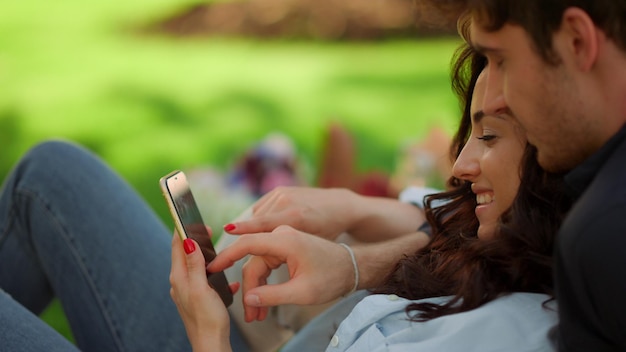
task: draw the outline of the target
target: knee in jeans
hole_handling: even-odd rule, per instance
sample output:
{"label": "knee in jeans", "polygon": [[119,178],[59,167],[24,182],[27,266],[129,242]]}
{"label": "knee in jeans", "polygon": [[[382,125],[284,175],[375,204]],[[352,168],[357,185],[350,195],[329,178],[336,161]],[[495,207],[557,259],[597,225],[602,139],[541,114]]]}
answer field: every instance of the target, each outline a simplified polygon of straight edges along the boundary
{"label": "knee in jeans", "polygon": [[75,169],[77,165],[89,166],[85,161],[93,158],[87,150],[75,143],[62,140],[48,140],[40,143],[31,148],[22,161],[22,165],[50,176],[56,173],[66,173]]}

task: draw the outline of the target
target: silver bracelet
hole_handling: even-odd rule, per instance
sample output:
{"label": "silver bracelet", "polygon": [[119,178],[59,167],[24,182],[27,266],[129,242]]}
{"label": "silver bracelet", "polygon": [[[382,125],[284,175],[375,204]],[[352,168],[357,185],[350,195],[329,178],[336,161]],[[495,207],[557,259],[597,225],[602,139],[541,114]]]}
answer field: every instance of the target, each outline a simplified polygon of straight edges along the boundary
{"label": "silver bracelet", "polygon": [[353,251],[351,247],[344,243],[339,243],[339,245],[345,248],[348,252],[351,258],[352,264],[353,264],[355,281],[354,285],[350,292],[346,295],[348,295],[356,291],[358,287],[359,283],[359,272],[355,256]]}

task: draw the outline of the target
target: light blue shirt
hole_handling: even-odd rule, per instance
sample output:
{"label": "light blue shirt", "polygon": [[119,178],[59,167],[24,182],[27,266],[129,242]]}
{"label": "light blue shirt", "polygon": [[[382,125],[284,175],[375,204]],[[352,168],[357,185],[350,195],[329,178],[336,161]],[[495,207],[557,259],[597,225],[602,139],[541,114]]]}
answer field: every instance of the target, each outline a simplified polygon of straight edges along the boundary
{"label": "light blue shirt", "polygon": [[[407,203],[411,203],[417,206],[421,209],[424,209],[424,198],[429,195],[442,192],[443,191],[432,188],[426,187],[410,186],[402,190],[398,198],[402,202]],[[439,200],[432,205],[435,207],[444,203],[443,201]]]}
{"label": "light blue shirt", "polygon": [[[544,303],[549,299],[548,295],[527,293],[513,293],[499,298],[471,311],[444,316],[424,322],[409,322],[405,309],[411,301],[392,295],[372,295],[362,299],[340,325],[327,348],[326,352],[350,351],[354,352],[411,351],[463,352],[478,351],[482,352],[499,351],[554,351],[555,349],[548,336],[550,329],[557,324],[556,302],[551,300],[545,307]],[[415,302],[425,302],[442,303],[450,298],[442,297],[422,300]]]}

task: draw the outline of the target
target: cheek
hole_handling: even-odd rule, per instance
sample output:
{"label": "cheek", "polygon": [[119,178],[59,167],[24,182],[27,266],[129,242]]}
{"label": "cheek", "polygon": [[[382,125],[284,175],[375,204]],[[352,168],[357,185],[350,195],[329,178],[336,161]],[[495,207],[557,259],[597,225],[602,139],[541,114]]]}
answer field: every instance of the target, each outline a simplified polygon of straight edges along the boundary
{"label": "cheek", "polygon": [[499,202],[500,209],[502,213],[510,208],[517,194],[519,188],[520,182],[519,178],[516,178],[512,175],[511,175],[507,184],[503,188],[500,193]]}
{"label": "cheek", "polygon": [[532,84],[533,80],[528,78],[534,75],[525,71],[519,71],[506,74],[503,83],[503,96],[507,106],[516,118],[525,128],[527,124],[532,124],[532,118],[537,115],[532,111],[536,109],[537,103],[545,99],[545,95],[540,93],[540,88],[536,84]]}
{"label": "cheek", "polygon": [[[521,161],[521,154],[518,156],[511,155],[510,159],[503,162],[501,166],[502,173],[500,175],[501,184],[497,198],[498,198],[502,212],[503,211],[507,210],[512,204],[518,192],[520,184],[521,183],[519,169]],[[517,160],[517,162],[511,162],[511,160]]]}
{"label": "cheek", "polygon": [[[531,72],[527,70],[521,70],[513,74],[508,75],[505,81],[503,90],[504,98],[509,109],[523,128],[533,135],[549,131],[545,126],[553,121],[544,117],[552,115],[554,107],[560,105],[571,105],[571,102],[563,104],[553,104],[560,94],[560,89],[555,89],[551,87],[555,85],[544,78],[538,76],[536,72]],[[549,102],[545,97],[550,97]]]}

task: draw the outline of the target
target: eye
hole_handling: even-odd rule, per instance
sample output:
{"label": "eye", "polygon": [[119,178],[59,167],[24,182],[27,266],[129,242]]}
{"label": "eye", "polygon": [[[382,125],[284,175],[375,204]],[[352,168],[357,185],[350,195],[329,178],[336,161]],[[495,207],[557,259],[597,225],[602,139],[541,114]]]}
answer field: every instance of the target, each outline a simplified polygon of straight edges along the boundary
{"label": "eye", "polygon": [[492,134],[485,134],[477,138],[476,136],[476,138],[481,141],[487,146],[492,146],[496,141],[497,136]]}
{"label": "eye", "polygon": [[497,137],[494,135],[482,135],[484,136],[476,137],[476,138],[482,141],[486,142],[494,140]]}

